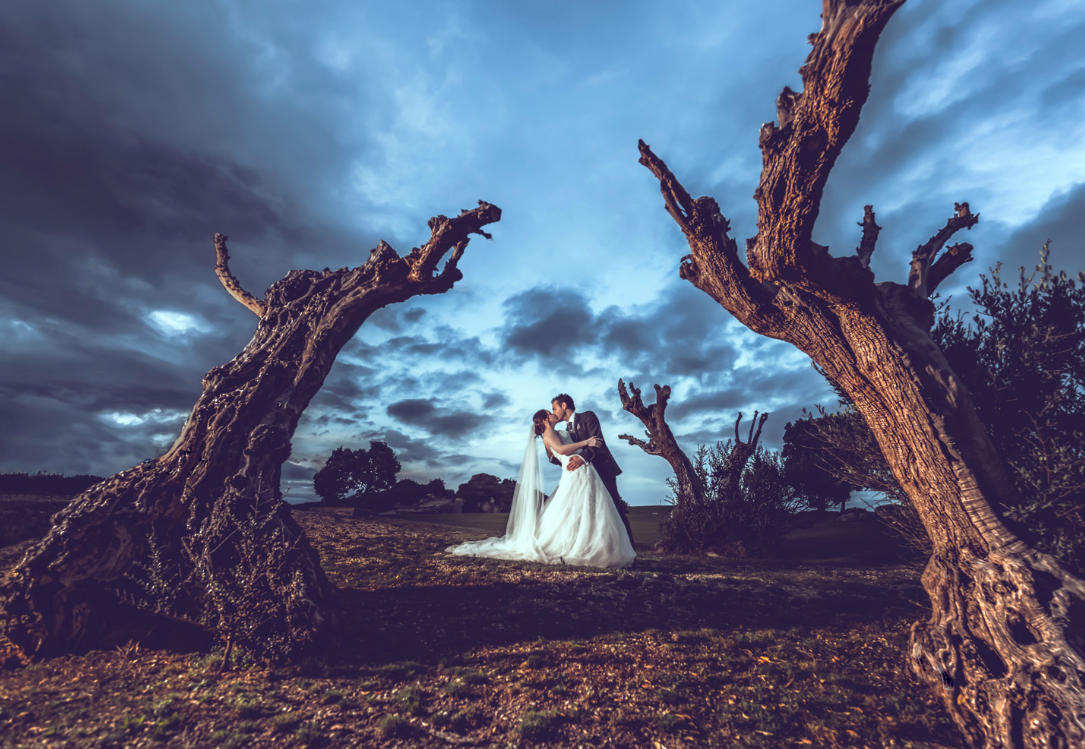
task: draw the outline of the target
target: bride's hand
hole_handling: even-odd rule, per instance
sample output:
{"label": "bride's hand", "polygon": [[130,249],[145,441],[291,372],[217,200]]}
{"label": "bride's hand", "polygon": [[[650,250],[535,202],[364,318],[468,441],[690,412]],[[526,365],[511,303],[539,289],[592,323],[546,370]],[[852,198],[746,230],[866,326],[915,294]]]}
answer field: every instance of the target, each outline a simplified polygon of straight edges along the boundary
{"label": "bride's hand", "polygon": [[599,437],[593,436],[587,440],[588,446],[593,448],[600,447],[604,444]]}

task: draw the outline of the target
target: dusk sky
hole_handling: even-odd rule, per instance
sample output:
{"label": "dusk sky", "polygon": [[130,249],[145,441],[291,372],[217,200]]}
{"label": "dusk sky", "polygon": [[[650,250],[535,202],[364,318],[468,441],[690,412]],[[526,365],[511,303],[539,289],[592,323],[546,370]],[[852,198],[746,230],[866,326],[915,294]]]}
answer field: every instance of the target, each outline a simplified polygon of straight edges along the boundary
{"label": "dusk sky", "polygon": [[[785,424],[816,404],[835,408],[835,394],[802,354],[788,344],[756,336],[677,274],[686,239],[664,209],[657,181],[638,161],[637,138],[648,142],[694,196],[714,195],[740,244],[755,233],[759,127],[776,117],[775,99],[785,84],[799,91],[808,35],[820,29],[820,2],[417,2],[6,0],[0,7],[0,269],[0,471],[112,474],[167,450],[201,391],[202,375],[237,356],[255,333],[256,316],[228,296],[214,274],[213,233],[228,234],[233,273],[256,297],[292,269],[358,266],[382,238],[404,255],[428,238],[427,219],[491,201],[504,211],[490,241],[474,237],[459,265],[465,277],[446,295],[412,300],[377,312],[347,345],[301,421],[283,477],[290,501],[313,499],[312,476],[334,448],[385,440],[401,457],[401,478],[442,478],[452,489],[478,471],[515,479],[533,413],[562,390],[597,415],[623,473],[618,488],[631,504],[657,504],[667,493],[668,464],[618,440],[619,433],[644,434],[639,421],[622,411],[616,387],[619,376],[651,392],[653,382],[673,387],[669,421],[686,450],[732,436],[736,415],[768,410],[763,442],[779,449]],[[939,288],[955,307],[998,260],[1011,281],[1022,264],[1031,271],[1048,237],[1056,270],[1083,271],[1085,214],[1085,4],[1077,0],[909,0],[888,24],[875,54],[870,98],[828,184],[814,239],[838,256],[855,252],[864,204],[873,204],[882,231],[872,264],[877,280],[906,282],[909,253],[941,227],[957,202],[968,201],[981,220],[966,236],[976,257]]]}

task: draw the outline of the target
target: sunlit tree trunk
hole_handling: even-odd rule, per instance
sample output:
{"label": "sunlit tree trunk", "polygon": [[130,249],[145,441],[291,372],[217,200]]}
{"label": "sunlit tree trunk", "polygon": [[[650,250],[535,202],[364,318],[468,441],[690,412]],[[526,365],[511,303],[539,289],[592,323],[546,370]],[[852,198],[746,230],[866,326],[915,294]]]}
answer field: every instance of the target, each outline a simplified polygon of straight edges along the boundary
{"label": "sunlit tree trunk", "polygon": [[813,49],[802,68],[803,93],[785,87],[777,102],[779,125],[766,124],[759,134],[764,166],[757,191],[759,233],[747,241],[746,264],[741,263],[728,223],[711,197],[692,198],[660,159],[641,141],[641,161],[659,180],[667,210],[686,235],[691,251],[680,263],[680,276],[707,293],[752,331],[791,343],[811,357],[849,395],[870,426],[896,478],[912,500],[935,546],[921,579],[934,607],[930,619],[913,624],[909,657],[915,673],[931,685],[972,747],[1075,747],[1085,745],[1085,583],[1062,568],[1054,558],[1029,547],[1008,531],[991,508],[1014,490],[964,388],[929,335],[935,312],[929,297],[940,283],[972,255],[966,242],[943,249],[952,235],[977,223],[966,202],[956,206],[946,225],[914,251],[907,284],[875,281],[869,263],[879,232],[871,206],[866,206],[860,243],[853,257],[834,257],[811,239],[824,186],[843,145],[853,133],[868,92],[872,56],[879,34],[903,0],[824,0],[821,31],[811,36]]}
{"label": "sunlit tree trunk", "polygon": [[[334,271],[293,271],[269,288],[262,301],[247,293],[229,271],[226,236],[215,234],[216,273],[229,293],[260,319],[252,340],[235,359],[206,373],[202,392],[175,443],[165,455],[123,471],[86,490],[57,515],[51,532],[27,552],[3,593],[5,634],[30,658],[148,638],[176,644],[213,637],[228,647],[239,646],[266,661],[288,660],[304,652],[331,630],[335,615],[335,591],[322,570],[317,555],[281,497],[279,476],[301,414],[324,382],[338,353],[374,310],[418,295],[446,293],[463,276],[457,266],[472,233],[490,237],[481,228],[500,219],[500,209],[480,201],[479,207],[451,219],[439,216],[430,220],[431,238],[404,258],[382,241],[362,266]],[[452,253],[439,274],[436,267],[450,249]]]}

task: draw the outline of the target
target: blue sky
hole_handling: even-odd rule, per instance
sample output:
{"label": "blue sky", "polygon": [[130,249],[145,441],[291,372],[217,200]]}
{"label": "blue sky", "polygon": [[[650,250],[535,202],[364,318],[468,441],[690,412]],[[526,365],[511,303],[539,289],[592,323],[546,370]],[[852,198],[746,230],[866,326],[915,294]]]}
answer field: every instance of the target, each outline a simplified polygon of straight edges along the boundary
{"label": "blue sky", "polygon": [[[618,488],[631,504],[656,504],[666,493],[667,464],[617,440],[619,433],[640,434],[639,422],[620,409],[616,380],[672,385],[671,424],[688,450],[730,436],[737,412],[771,411],[762,439],[778,448],[784,425],[813,404],[834,405],[833,393],[800,352],[745,330],[716,304],[677,276],[686,241],[664,210],[656,181],[637,161],[637,138],[646,140],[694,195],[715,196],[740,241],[755,232],[759,126],[775,117],[775,98],[785,84],[800,90],[799,68],[820,25],[817,2],[273,2],[7,1],[0,8],[0,83],[8,103],[0,114],[0,258],[0,469],[109,475],[166,450],[198,395],[204,372],[233,358],[250,340],[257,320],[224,292],[214,275],[213,232],[229,234],[234,274],[257,296],[291,269],[358,266],[381,238],[403,253],[428,238],[427,218],[492,201],[504,211],[491,241],[475,238],[460,264],[464,277],[450,293],[390,306],[369,320],[343,352],[300,424],[283,478],[291,500],[312,497],[311,475],[333,448],[384,439],[400,454],[406,476],[456,485],[478,471],[515,478],[532,412],[563,390],[597,414],[623,472]],[[909,0],[889,23],[875,56],[870,100],[830,179],[814,239],[840,255],[855,251],[863,204],[872,203],[883,229],[872,265],[879,280],[906,280],[909,253],[942,225],[956,202],[968,200],[981,221],[966,237],[977,257],[940,288],[957,306],[990,265],[1034,267],[1041,243],[1050,237],[1056,269],[1085,270],[1081,233],[1085,208],[1085,59],[1076,51],[1085,30],[1085,5],[1065,0],[1042,2]]]}

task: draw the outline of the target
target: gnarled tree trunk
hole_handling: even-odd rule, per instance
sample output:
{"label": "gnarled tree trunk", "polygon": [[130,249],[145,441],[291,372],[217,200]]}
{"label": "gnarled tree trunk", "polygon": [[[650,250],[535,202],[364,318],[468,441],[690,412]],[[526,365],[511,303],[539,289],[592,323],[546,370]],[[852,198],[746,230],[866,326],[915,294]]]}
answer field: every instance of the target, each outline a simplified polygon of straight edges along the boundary
{"label": "gnarled tree trunk", "polygon": [[952,234],[977,222],[966,203],[958,205],[945,226],[913,253],[908,284],[875,283],[869,264],[879,231],[872,208],[866,207],[860,244],[854,257],[835,258],[811,239],[825,182],[843,146],[854,130],[868,93],[871,61],[877,37],[903,0],[823,0],[822,29],[811,37],[813,49],[800,71],[805,90],[798,94],[785,87],[777,101],[779,125],[766,124],[759,135],[764,167],[756,193],[759,233],[747,241],[747,266],[740,261],[727,223],[713,198],[692,199],[659,158],[641,141],[641,161],[659,180],[667,209],[686,235],[692,252],[681,262],[680,275],[710,295],[752,331],[789,342],[811,357],[847,392],[872,429],[895,476],[910,497],[933,541],[935,551],[921,579],[934,607],[930,620],[912,625],[912,670],[941,692],[944,705],[971,745],[989,747],[1073,747],[1085,744],[1085,583],[1062,568],[1054,558],[1028,547],[1007,530],[991,508],[1012,488],[966,391],[929,335],[935,311],[929,296],[938,284],[970,257],[971,245],[961,243],[938,254]]}
{"label": "gnarled tree trunk", "polygon": [[646,427],[647,442],[626,434],[618,435],[620,439],[640,448],[648,454],[662,457],[668,461],[675,473],[677,499],[676,512],[681,512],[686,505],[703,505],[706,500],[706,487],[688,457],[679,446],[665,418],[665,410],[671,394],[671,387],[654,385],[657,397],[655,403],[647,406],[643,403],[640,390],[630,383],[628,393],[624,381],[619,378],[618,391],[624,410],[637,417]]}
{"label": "gnarled tree trunk", "polygon": [[[498,207],[479,201],[479,207],[451,219],[441,216],[430,219],[431,239],[404,258],[382,241],[363,266],[331,272],[293,271],[272,286],[261,301],[245,291],[229,271],[225,235],[215,234],[216,273],[229,293],[260,318],[254,337],[237,358],[206,373],[201,394],[174,445],[163,456],[123,471],[85,491],[57,516],[49,534],[29,550],[3,593],[5,634],[30,658],[151,637],[176,642],[181,635],[214,636],[228,647],[239,646],[265,661],[286,661],[309,649],[335,621],[335,587],[326,579],[317,555],[281,497],[280,472],[301,414],[323,383],[337,355],[367,317],[381,307],[418,295],[445,293],[462,275],[457,266],[472,233],[490,237],[481,228],[500,219]],[[435,268],[450,249],[452,253],[439,275]]]}
{"label": "gnarled tree trunk", "polygon": [[[667,552],[703,552],[725,528],[726,502],[739,502],[739,488],[742,474],[750,457],[755,451],[767,413],[758,418],[757,411],[751,423],[747,442],[741,442],[739,431],[742,415],[740,411],[735,424],[735,441],[720,471],[713,470],[706,475],[696,467],[678,444],[664,416],[671,393],[670,387],[655,385],[656,402],[645,407],[640,390],[631,382],[627,391],[624,381],[619,378],[618,391],[624,410],[637,417],[646,427],[648,442],[624,433],[618,437],[650,454],[660,456],[668,461],[675,473],[675,506],[664,527],[665,535],[653,548]],[[703,456],[699,454],[698,459],[703,470]]]}

